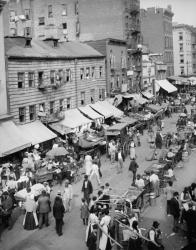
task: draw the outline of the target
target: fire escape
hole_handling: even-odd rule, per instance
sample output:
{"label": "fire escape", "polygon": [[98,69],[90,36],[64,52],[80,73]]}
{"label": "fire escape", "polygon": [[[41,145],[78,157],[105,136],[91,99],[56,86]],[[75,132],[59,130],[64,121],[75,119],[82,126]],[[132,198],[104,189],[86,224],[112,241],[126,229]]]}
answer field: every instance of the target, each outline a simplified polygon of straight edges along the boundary
{"label": "fire escape", "polygon": [[130,86],[131,93],[132,92],[137,92],[142,89],[142,47],[140,43],[141,32],[140,25],[140,4],[139,0],[129,0],[127,3],[126,13],[129,17],[129,22],[127,36],[128,58],[129,56],[129,68],[133,73],[132,80],[132,86]]}

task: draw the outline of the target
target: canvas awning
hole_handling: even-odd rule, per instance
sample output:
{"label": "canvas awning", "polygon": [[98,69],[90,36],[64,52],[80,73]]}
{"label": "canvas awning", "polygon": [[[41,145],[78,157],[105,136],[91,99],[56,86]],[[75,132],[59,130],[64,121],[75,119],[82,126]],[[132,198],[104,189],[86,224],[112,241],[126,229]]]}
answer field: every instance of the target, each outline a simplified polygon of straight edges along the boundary
{"label": "canvas awning", "polygon": [[156,81],[156,85],[157,85],[162,88],[169,93],[176,92],[177,90],[177,88],[168,81],[165,79],[163,80],[158,80]]}
{"label": "canvas awning", "polygon": [[119,135],[122,129],[123,129],[128,126],[128,123],[124,123],[124,122],[122,123],[118,123],[114,125],[113,125],[106,129],[105,134],[106,135]]}
{"label": "canvas awning", "polygon": [[121,120],[118,120],[122,123],[128,123],[130,125],[135,124],[138,120],[131,117],[126,116],[119,119]]}
{"label": "canvas awning", "polygon": [[105,105],[103,106],[105,107],[112,112],[114,117],[121,117],[125,114],[123,112],[111,104],[107,101],[106,100],[101,102],[100,101],[101,105]]}
{"label": "canvas awning", "polygon": [[160,110],[164,108],[162,106],[158,105],[150,104],[152,105],[148,105],[146,108],[150,110],[155,113],[160,111]]}
{"label": "canvas awning", "polygon": [[68,134],[72,132],[72,129],[71,129],[67,127],[62,124],[56,123],[52,123],[48,125],[50,126],[49,127],[53,130],[62,135],[64,135]]}
{"label": "canvas awning", "polygon": [[80,107],[78,108],[80,112],[81,112],[89,118],[93,120],[99,119],[102,118],[103,120],[104,116],[100,114],[95,111],[89,106],[88,105],[84,107]]}
{"label": "canvas awning", "polygon": [[142,92],[142,94],[145,98],[150,99],[154,98],[153,97],[153,93],[152,95],[151,93],[146,91],[147,92]]}
{"label": "canvas awning", "polygon": [[106,119],[112,117],[113,115],[114,114],[110,111],[112,110],[108,110],[107,107],[106,107],[102,104],[100,102],[96,102],[96,103],[90,105],[91,108],[97,112],[105,117]]}
{"label": "canvas awning", "polygon": [[3,157],[19,151],[26,148],[31,146],[31,143],[20,130],[14,123],[15,122],[8,120],[10,121],[4,121],[0,122],[0,157]]}
{"label": "canvas awning", "polygon": [[25,137],[30,141],[32,145],[35,145],[49,140],[53,139],[57,137],[58,136],[54,133],[39,121],[36,121],[22,125],[19,125],[18,127]]}
{"label": "canvas awning", "polygon": [[59,124],[62,124],[66,127],[73,129],[80,127],[80,126],[90,124],[92,121],[84,116],[79,110],[75,108],[75,109],[68,110],[64,112],[65,117],[61,122],[60,120]]}

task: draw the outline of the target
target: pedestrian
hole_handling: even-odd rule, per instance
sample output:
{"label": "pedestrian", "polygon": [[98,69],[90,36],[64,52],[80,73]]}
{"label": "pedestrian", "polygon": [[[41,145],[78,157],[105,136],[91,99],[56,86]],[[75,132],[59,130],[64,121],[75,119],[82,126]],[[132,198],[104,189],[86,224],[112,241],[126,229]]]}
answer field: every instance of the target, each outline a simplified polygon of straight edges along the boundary
{"label": "pedestrian", "polygon": [[159,187],[160,181],[158,175],[153,171],[151,171],[151,174],[149,179],[152,191],[153,192],[154,192],[157,198],[159,195]]}
{"label": "pedestrian", "polygon": [[100,186],[101,182],[100,183],[99,168],[97,164],[95,160],[94,162],[93,160],[92,167],[90,174],[90,177],[89,178],[92,183],[93,178],[94,179],[95,177],[98,186]]}
{"label": "pedestrian", "polygon": [[137,143],[138,147],[141,146],[140,135],[140,133],[138,129],[137,132],[136,136],[137,140]]}
{"label": "pedestrian", "polygon": [[171,181],[169,181],[167,186],[166,187],[164,191],[164,193],[166,197],[166,203],[167,201],[166,207],[166,211],[168,216],[171,215],[170,212],[170,202],[173,197],[174,192],[175,192],[173,188],[173,182]]}
{"label": "pedestrian", "polygon": [[88,205],[84,198],[81,199],[82,201],[80,209],[81,215],[81,219],[83,220],[83,224],[86,225],[88,225],[88,218],[89,214]]}
{"label": "pedestrian", "polygon": [[56,231],[59,236],[61,236],[63,234],[62,231],[62,227],[64,223],[63,224],[63,219],[65,211],[65,210],[62,199],[61,197],[57,195],[54,202],[53,209],[53,215],[55,219],[56,225]]}
{"label": "pedestrian", "polygon": [[116,145],[114,140],[112,140],[109,145],[109,149],[111,162],[113,165],[115,163],[116,149]]}
{"label": "pedestrian", "polygon": [[170,212],[173,217],[174,221],[173,219],[173,232],[176,232],[174,233],[178,232],[179,226],[180,210],[179,198],[179,194],[178,192],[174,192],[173,197],[170,201]]}
{"label": "pedestrian", "polygon": [[73,193],[72,186],[69,181],[70,180],[65,180],[65,186],[62,198],[65,209],[65,212],[70,212],[71,210],[71,202],[73,197]]}
{"label": "pedestrian", "polygon": [[92,230],[90,234],[89,235],[87,243],[88,250],[96,250],[97,248],[97,231],[98,227],[95,223],[92,227]]}
{"label": "pedestrian", "polygon": [[37,207],[36,203],[34,199],[34,195],[32,194],[31,193],[30,197],[28,197],[24,204],[24,205],[26,212],[24,217],[23,224],[24,229],[29,230],[33,230],[37,228],[38,226],[38,221],[36,211]]}
{"label": "pedestrian", "polygon": [[120,173],[124,172],[123,171],[123,160],[122,151],[120,148],[118,151],[118,159],[117,170],[117,174]]}
{"label": "pedestrian", "polygon": [[132,159],[132,161],[130,163],[129,167],[129,171],[131,171],[133,175],[132,184],[133,185],[135,185],[136,176],[137,170],[139,167],[136,161],[134,160],[136,159]]}
{"label": "pedestrian", "polygon": [[92,159],[91,155],[88,155],[88,153],[85,157],[84,162],[85,172],[87,176],[91,176],[90,175],[92,168]]}
{"label": "pedestrian", "polygon": [[93,192],[93,188],[92,184],[90,180],[88,180],[88,175],[86,175],[85,174],[83,183],[82,187],[82,191],[84,196],[85,201],[86,199],[87,204],[89,204],[90,198],[90,196]]}
{"label": "pedestrian", "polygon": [[2,207],[4,214],[2,219],[3,221],[4,226],[7,227],[9,226],[9,224],[12,212],[13,204],[13,203],[12,199],[7,191],[6,191],[2,193]]}
{"label": "pedestrian", "polygon": [[155,144],[157,149],[161,149],[162,147],[163,142],[162,137],[159,131],[157,131],[155,139]]}
{"label": "pedestrian", "polygon": [[51,210],[51,204],[50,199],[47,194],[45,190],[43,190],[41,195],[38,199],[38,205],[39,221],[39,229],[41,229],[44,223],[47,227],[49,226],[49,222],[48,215]]}
{"label": "pedestrian", "polygon": [[136,155],[135,148],[136,147],[134,142],[132,138],[130,145],[130,158],[131,160],[136,159]]}
{"label": "pedestrian", "polygon": [[188,205],[188,209],[187,211],[185,210],[183,214],[183,218],[186,222],[187,228],[187,238],[190,244],[195,237],[196,235],[196,211],[194,209],[193,203],[189,203]]}
{"label": "pedestrian", "polygon": [[162,246],[162,241],[161,230],[159,228],[159,224],[160,226],[159,222],[155,221],[154,221],[151,228],[150,229],[148,233],[148,237],[150,241],[149,241],[147,245],[148,245],[148,250],[163,250],[164,248],[163,244]]}
{"label": "pedestrian", "polygon": [[136,187],[140,189],[143,189],[145,185],[144,180],[142,179],[140,174],[137,174],[136,180],[135,183]]}
{"label": "pedestrian", "polygon": [[102,250],[106,250],[106,247],[108,243],[109,238],[107,237],[109,236],[105,235],[109,233],[109,226],[111,219],[111,217],[109,215],[109,211],[108,209],[104,211],[103,212],[103,216],[100,222],[100,225],[102,229],[106,234],[105,234],[102,232],[99,243],[99,249]]}
{"label": "pedestrian", "polygon": [[138,222],[136,219],[132,224],[133,234],[129,239],[128,244],[128,248],[126,249],[131,250],[142,250],[142,241],[140,237],[140,234],[142,237],[141,231],[138,227]]}

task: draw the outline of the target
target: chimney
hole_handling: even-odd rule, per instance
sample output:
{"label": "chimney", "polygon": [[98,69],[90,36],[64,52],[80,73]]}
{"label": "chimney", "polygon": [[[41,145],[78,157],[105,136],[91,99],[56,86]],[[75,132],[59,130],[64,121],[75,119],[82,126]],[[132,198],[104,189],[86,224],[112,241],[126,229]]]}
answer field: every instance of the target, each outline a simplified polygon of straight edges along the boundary
{"label": "chimney", "polygon": [[25,47],[28,48],[32,47],[31,45],[31,41],[33,39],[29,37],[25,37]]}
{"label": "chimney", "polygon": [[59,39],[57,38],[56,38],[50,37],[52,38],[47,38],[43,40],[45,42],[52,47],[56,48],[57,46],[58,48],[58,43]]}

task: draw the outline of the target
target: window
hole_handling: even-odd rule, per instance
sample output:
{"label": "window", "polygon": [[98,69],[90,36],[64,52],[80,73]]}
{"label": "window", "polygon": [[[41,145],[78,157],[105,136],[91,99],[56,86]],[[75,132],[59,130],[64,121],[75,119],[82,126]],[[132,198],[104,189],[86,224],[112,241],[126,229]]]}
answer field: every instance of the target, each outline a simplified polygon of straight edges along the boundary
{"label": "window", "polygon": [[118,76],[117,75],[116,84],[117,88],[119,88],[120,77]]}
{"label": "window", "polygon": [[85,103],[85,92],[81,92],[81,105],[84,105]]}
{"label": "window", "polygon": [[28,75],[28,83],[29,87],[34,87],[34,72],[29,72]]}
{"label": "window", "polygon": [[10,33],[12,36],[16,36],[17,35],[17,31],[16,28],[12,28],[10,29]]}
{"label": "window", "polygon": [[111,75],[110,86],[112,91],[114,88],[114,77],[115,76]]}
{"label": "window", "polygon": [[52,6],[53,5],[48,5],[48,18],[52,18],[53,17]]}
{"label": "window", "polygon": [[104,100],[105,98],[105,89],[99,89],[99,100]]}
{"label": "window", "polygon": [[65,100],[61,99],[59,101],[59,110],[62,111],[63,111],[63,105],[64,107],[63,102]]}
{"label": "window", "polygon": [[41,103],[40,105],[39,103],[39,111],[41,112],[45,112],[45,103]]}
{"label": "window", "polygon": [[50,104],[50,111],[49,109],[50,114],[53,114],[54,112],[54,101],[51,101]]}
{"label": "window", "polygon": [[184,55],[180,55],[180,63],[184,63]]}
{"label": "window", "polygon": [[31,28],[29,27],[25,27],[24,30],[24,36],[26,37],[31,36]]}
{"label": "window", "polygon": [[183,44],[181,42],[179,45],[180,52],[183,52]]}
{"label": "window", "polygon": [[91,103],[94,103],[95,101],[95,89],[91,89],[90,92],[91,99]]}
{"label": "window", "polygon": [[88,68],[90,67],[86,68],[86,79],[89,79],[90,77],[90,68]]}
{"label": "window", "polygon": [[183,32],[179,32],[179,40],[182,41],[183,39]]}
{"label": "window", "polygon": [[67,109],[70,109],[71,107],[71,98],[67,98]]}
{"label": "window", "polygon": [[19,122],[21,123],[25,122],[25,114],[26,110],[25,107],[20,107],[19,110]]}
{"label": "window", "polygon": [[15,17],[16,15],[15,11],[11,10],[10,13],[10,22],[14,22],[15,21]]}
{"label": "window", "polygon": [[43,72],[38,72],[38,85],[42,85],[43,83]]}
{"label": "window", "polygon": [[39,26],[45,25],[45,18],[43,17],[39,17]]}
{"label": "window", "polygon": [[103,67],[101,65],[99,68],[99,77],[101,78],[103,75]]}
{"label": "window", "polygon": [[55,75],[56,75],[54,70],[53,69],[50,73],[50,84],[53,85],[55,84]]}
{"label": "window", "polygon": [[79,13],[79,5],[78,1],[76,2],[75,3],[75,15],[78,15]]}
{"label": "window", "polygon": [[63,29],[66,30],[67,28],[67,23],[62,23]]}
{"label": "window", "polygon": [[66,4],[62,4],[62,8],[63,12],[62,10],[62,16],[67,16],[67,5]]}
{"label": "window", "polygon": [[91,70],[91,76],[94,80],[95,76],[95,67],[92,67]]}
{"label": "window", "polygon": [[35,120],[36,116],[36,105],[33,105],[29,106],[29,117],[30,121],[31,121]]}
{"label": "window", "polygon": [[19,72],[18,75],[18,88],[24,88],[25,86],[25,79],[24,78],[25,74],[21,72]]}
{"label": "window", "polygon": [[60,84],[63,84],[64,77],[64,73],[62,69],[61,68],[58,72],[58,79]]}
{"label": "window", "polygon": [[184,67],[180,67],[181,75],[184,75]]}
{"label": "window", "polygon": [[81,68],[80,71],[80,79],[83,80],[84,78],[84,68]]}
{"label": "window", "polygon": [[68,82],[72,81],[71,80],[71,70],[70,69],[66,69],[65,81]]}
{"label": "window", "polygon": [[25,17],[26,20],[30,20],[30,9],[25,9],[24,13]]}

